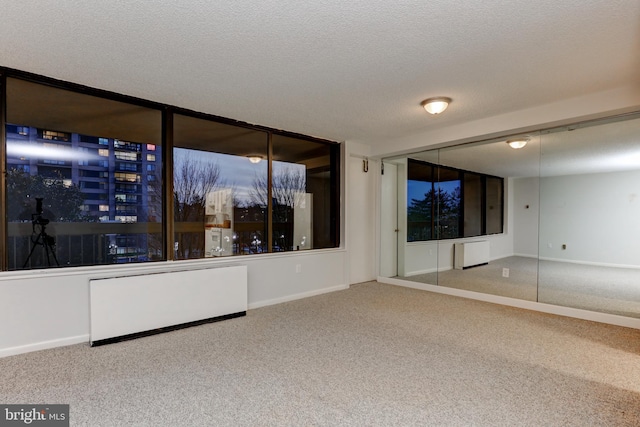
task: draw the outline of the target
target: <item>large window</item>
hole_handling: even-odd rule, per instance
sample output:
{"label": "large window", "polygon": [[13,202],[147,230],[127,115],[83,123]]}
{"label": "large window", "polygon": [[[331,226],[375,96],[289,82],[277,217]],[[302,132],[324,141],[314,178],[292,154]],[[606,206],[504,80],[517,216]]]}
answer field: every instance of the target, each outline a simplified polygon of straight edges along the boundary
{"label": "large window", "polygon": [[336,218],[334,214],[336,210],[335,189],[337,185],[337,157],[336,146],[275,134],[273,138],[273,156],[271,186],[271,198],[273,205],[272,236],[273,240],[272,251],[286,251],[325,248],[336,246],[337,238]]}
{"label": "large window", "polygon": [[338,246],[338,187],[339,145],[332,142],[272,130],[59,82],[0,68],[5,74],[6,99],[0,99],[5,108],[4,144],[6,202],[1,207],[8,221],[2,228],[3,269],[7,270],[217,257],[333,247]]}
{"label": "large window", "polygon": [[268,134],[269,133],[178,114],[174,118],[173,179],[174,219],[174,247],[176,259],[215,257],[268,252],[267,221],[267,201],[261,197],[268,174]]}
{"label": "large window", "polygon": [[451,168],[409,158],[407,170],[407,241],[421,241],[475,236],[502,233],[503,229],[503,179],[478,173]]}
{"label": "large window", "polygon": [[[140,185],[140,174],[135,172],[143,165],[131,147],[140,147],[140,143],[162,144],[160,111],[16,79],[8,78],[7,83],[6,137],[7,245],[8,269],[91,265],[164,259],[162,237],[161,188],[150,188]],[[128,183],[136,201],[123,207],[116,197],[115,188],[121,183]],[[161,158],[157,158],[152,164],[161,166]],[[121,247],[121,241],[127,241],[126,250]],[[117,153],[127,153],[122,158]]]}

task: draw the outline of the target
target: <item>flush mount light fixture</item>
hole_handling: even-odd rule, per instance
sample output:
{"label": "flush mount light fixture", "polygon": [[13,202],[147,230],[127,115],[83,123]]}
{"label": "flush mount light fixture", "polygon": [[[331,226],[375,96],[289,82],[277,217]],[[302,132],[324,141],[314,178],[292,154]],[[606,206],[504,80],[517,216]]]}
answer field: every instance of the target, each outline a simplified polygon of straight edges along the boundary
{"label": "flush mount light fixture", "polygon": [[429,98],[421,102],[421,106],[429,113],[435,115],[442,113],[448,106],[452,101],[452,99],[447,97],[432,97],[434,98]]}
{"label": "flush mount light fixture", "polygon": [[524,147],[529,141],[529,137],[524,137],[520,138],[516,138],[512,139],[506,141],[509,146],[514,149],[519,149]]}
{"label": "flush mount light fixture", "polygon": [[260,162],[263,158],[260,156],[255,156],[251,155],[253,156],[247,156],[250,162],[254,164],[256,164]]}

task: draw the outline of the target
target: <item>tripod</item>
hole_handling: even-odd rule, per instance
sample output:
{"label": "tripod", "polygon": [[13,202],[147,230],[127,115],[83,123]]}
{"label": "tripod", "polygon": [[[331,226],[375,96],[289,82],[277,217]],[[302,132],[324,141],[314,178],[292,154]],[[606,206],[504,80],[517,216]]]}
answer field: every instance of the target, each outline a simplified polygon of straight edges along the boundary
{"label": "tripod", "polygon": [[[55,252],[55,239],[46,233],[46,225],[49,221],[42,218],[37,218],[33,220],[33,234],[31,238],[32,244],[31,250],[23,266],[24,269],[29,262],[37,246],[43,246],[45,250],[47,261],[47,265],[51,266],[50,254],[58,267],[59,265]],[[36,225],[40,225],[40,232],[36,235]],[[36,237],[34,241],[34,236]]]}

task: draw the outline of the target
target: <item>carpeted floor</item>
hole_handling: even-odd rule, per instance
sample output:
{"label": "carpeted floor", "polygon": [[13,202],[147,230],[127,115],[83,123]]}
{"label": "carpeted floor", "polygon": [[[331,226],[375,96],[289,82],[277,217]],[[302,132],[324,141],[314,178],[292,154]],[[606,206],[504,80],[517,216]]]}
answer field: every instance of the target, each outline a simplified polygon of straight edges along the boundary
{"label": "carpeted floor", "polygon": [[[632,317],[640,318],[640,269],[605,267],[542,260],[539,264],[537,259],[513,256],[493,261],[486,265],[463,270],[454,270],[404,277],[402,279],[416,282],[425,283],[515,298]],[[503,268],[509,269],[509,278],[502,277]]]}
{"label": "carpeted floor", "polygon": [[369,281],[338,292],[248,311],[245,317],[97,348],[77,345],[0,359],[0,403],[70,403],[72,426],[555,426],[637,426],[640,422],[640,331],[512,308]]}

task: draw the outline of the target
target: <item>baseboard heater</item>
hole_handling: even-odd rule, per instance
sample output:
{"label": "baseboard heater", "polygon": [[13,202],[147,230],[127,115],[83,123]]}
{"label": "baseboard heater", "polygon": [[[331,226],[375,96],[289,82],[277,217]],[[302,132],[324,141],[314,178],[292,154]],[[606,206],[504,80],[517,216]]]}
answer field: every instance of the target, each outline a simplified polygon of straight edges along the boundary
{"label": "baseboard heater", "polygon": [[136,338],[196,325],[237,317],[244,316],[247,310],[247,266],[231,266],[193,270],[156,273],[90,280],[90,306],[91,346],[97,346]]}
{"label": "baseboard heater", "polygon": [[454,246],[454,269],[464,269],[487,264],[489,263],[490,251],[489,241],[472,241],[474,242],[456,243]]}

